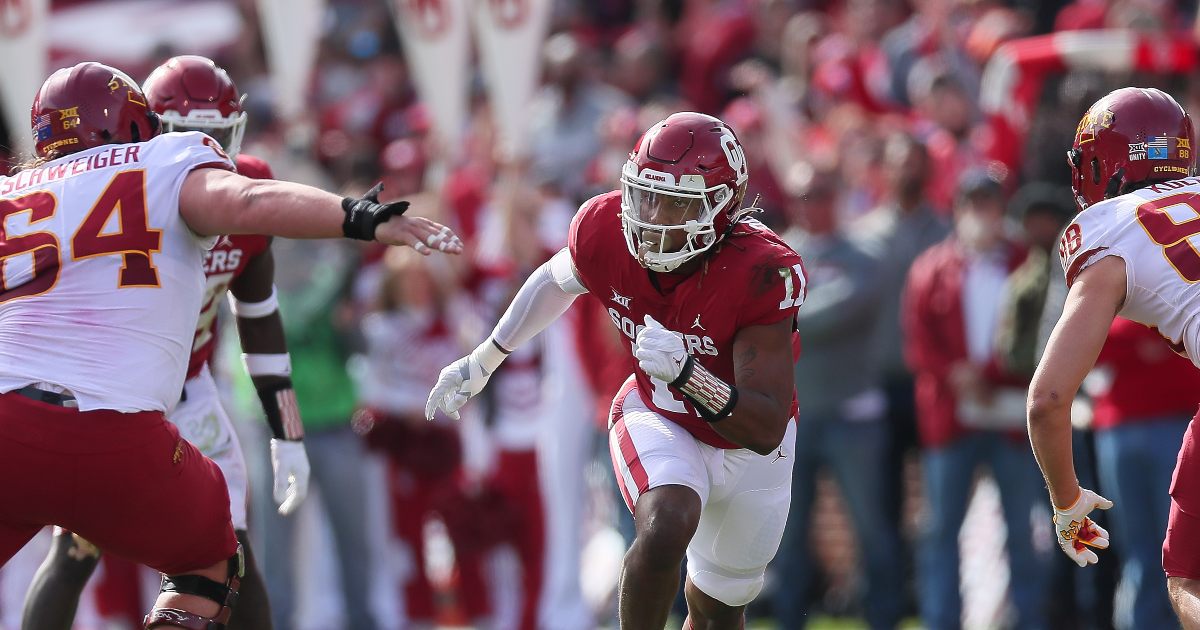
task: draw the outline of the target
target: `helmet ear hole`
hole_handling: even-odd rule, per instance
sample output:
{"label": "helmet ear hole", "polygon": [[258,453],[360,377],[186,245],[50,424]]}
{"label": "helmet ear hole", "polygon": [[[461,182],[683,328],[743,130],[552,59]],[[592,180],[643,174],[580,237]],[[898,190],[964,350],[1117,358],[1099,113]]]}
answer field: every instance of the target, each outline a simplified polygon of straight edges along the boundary
{"label": "helmet ear hole", "polygon": [[1097,158],[1093,158],[1091,162],[1092,171],[1093,175],[1093,184],[1101,184],[1101,172],[1099,163]]}
{"label": "helmet ear hole", "polygon": [[1124,193],[1125,170],[1121,168],[1109,179],[1106,189],[1104,199],[1110,199]]}

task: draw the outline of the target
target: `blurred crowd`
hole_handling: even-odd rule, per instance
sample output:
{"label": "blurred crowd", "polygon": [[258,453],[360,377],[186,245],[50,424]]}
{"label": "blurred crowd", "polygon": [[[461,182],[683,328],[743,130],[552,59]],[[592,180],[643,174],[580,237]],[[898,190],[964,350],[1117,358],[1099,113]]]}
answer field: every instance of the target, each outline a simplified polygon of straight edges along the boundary
{"label": "blurred crowd", "polygon": [[[1025,390],[1067,293],[1057,255],[1059,235],[1076,211],[1063,155],[1086,105],[1115,86],[1161,86],[1200,115],[1200,73],[1078,70],[1054,66],[1030,94],[988,84],[986,68],[1002,46],[1044,34],[1109,29],[1191,49],[1196,3],[1149,0],[556,0],[542,56],[543,82],[528,110],[529,158],[511,160],[494,151],[496,128],[480,78],[473,79],[469,127],[462,147],[438,147],[385,4],[366,0],[330,1],[308,120],[277,121],[249,5],[244,41],[217,57],[249,97],[246,151],[279,162],[282,176],[322,180],[356,194],[382,178],[386,197],[408,197],[416,210],[452,223],[470,246],[462,261],[430,260],[402,251],[335,243],[275,242],[277,283],[313,473],[334,563],[311,563],[298,523],[271,510],[269,468],[261,471],[253,517],[278,628],[419,628],[437,625],[566,630],[611,624],[615,565],[633,530],[618,496],[603,439],[611,396],[632,368],[600,300],[581,298],[562,322],[506,362],[482,401],[467,406],[461,420],[424,420],[425,397],[441,369],[484,338],[528,273],[564,245],[571,215],[587,197],[616,188],[620,166],[642,131],[674,110],[696,110],[719,116],[739,134],[750,162],[750,191],[760,217],[803,255],[811,289],[797,321],[803,349],[795,374],[800,409],[792,509],[786,538],[751,614],[790,630],[822,614],[858,616],[877,629],[917,617],[927,626],[1162,628],[1174,626],[1158,558],[1175,452],[1200,399],[1200,376],[1152,330],[1118,319],[1075,419],[1080,481],[1117,502],[1107,521],[1115,543],[1096,569],[1077,570],[1054,550],[1047,498],[1024,432]],[[985,110],[983,92],[1007,89],[1034,107],[1018,128]],[[988,617],[965,611],[963,599],[982,575],[988,588],[1006,593]],[[296,592],[342,593],[331,623]],[[842,512],[849,536],[830,538],[820,511]],[[852,550],[836,563],[822,545],[836,538]],[[963,529],[970,509],[983,511],[985,528]],[[321,571],[305,592],[299,566]],[[230,396],[252,401],[234,382]],[[1000,559],[983,567],[972,556]]]}

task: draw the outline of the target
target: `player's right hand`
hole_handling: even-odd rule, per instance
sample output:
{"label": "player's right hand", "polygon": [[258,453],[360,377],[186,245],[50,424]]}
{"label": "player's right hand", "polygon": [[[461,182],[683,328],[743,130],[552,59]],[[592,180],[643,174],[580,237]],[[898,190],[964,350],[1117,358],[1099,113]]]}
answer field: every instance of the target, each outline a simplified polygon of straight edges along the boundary
{"label": "player's right hand", "polygon": [[375,240],[390,245],[405,245],[410,246],[423,255],[430,255],[434,250],[452,254],[460,254],[463,250],[463,244],[457,235],[448,227],[424,217],[400,216],[393,216],[385,222],[378,225],[375,232]]}
{"label": "player's right hand", "polygon": [[1083,567],[1098,562],[1098,556],[1092,549],[1106,549],[1109,545],[1109,533],[1086,516],[1094,509],[1107,510],[1113,506],[1113,502],[1088,489],[1081,488],[1081,496],[1071,505],[1064,508],[1055,507],[1053,519],[1055,526],[1057,541],[1060,547],[1078,566]]}
{"label": "player's right hand", "polygon": [[482,391],[491,374],[485,370],[474,353],[459,359],[442,370],[437,381],[428,398],[425,411],[425,417],[431,421],[435,413],[439,409],[456,419],[460,419],[458,411],[470,398]]}

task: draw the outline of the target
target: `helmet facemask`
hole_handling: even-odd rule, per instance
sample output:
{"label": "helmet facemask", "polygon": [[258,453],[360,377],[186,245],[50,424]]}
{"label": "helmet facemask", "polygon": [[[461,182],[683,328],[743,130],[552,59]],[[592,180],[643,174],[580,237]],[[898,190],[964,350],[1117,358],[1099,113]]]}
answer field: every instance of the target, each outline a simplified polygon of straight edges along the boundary
{"label": "helmet facemask", "polygon": [[[238,111],[224,117],[218,109],[206,109],[194,108],[185,115],[173,110],[167,110],[160,115],[164,132],[174,132],[197,131],[207,134],[220,144],[231,159],[236,158],[243,139],[247,117],[245,111]],[[241,101],[245,99],[243,94]]]}
{"label": "helmet facemask", "polygon": [[635,163],[627,162],[622,174],[622,227],[629,252],[645,268],[658,272],[670,272],[707,251],[720,239],[715,226],[716,218],[727,209],[735,193],[723,184],[707,188],[702,175],[683,175],[677,184],[671,174],[646,169],[639,174]]}

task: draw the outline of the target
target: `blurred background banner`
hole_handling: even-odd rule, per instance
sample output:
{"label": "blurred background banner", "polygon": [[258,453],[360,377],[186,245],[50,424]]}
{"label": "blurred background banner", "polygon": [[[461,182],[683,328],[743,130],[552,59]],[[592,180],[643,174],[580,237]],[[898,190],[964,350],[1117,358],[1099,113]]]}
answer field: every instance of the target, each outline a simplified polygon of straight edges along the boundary
{"label": "blurred background banner", "polygon": [[545,38],[550,8],[550,0],[476,0],[473,12],[481,66],[487,86],[497,133],[497,149],[504,160],[518,160],[528,155],[530,146],[527,132],[528,108],[540,78],[540,51]]}
{"label": "blurred background banner", "polygon": [[467,106],[469,34],[467,20],[469,0],[394,0],[390,4],[411,72],[416,91],[427,107],[434,131],[435,161],[447,160],[451,163],[462,156],[455,155],[460,149],[467,116]]}
{"label": "blurred background banner", "polygon": [[49,69],[69,66],[82,61],[94,60],[119,67],[140,83],[166,49],[211,56],[234,46],[245,31],[245,24],[237,6],[222,0],[130,0],[112,3],[58,1],[50,2],[50,14],[45,24],[49,47]]}
{"label": "blurred background banner", "polygon": [[23,152],[32,150],[32,139],[29,133],[29,109],[31,101],[46,75],[46,53],[47,49],[46,22],[49,0],[0,0],[0,60],[0,103],[5,114],[4,122],[13,131],[12,138],[16,150]]}
{"label": "blurred background banner", "polygon": [[258,0],[257,5],[261,23],[264,46],[274,92],[274,113],[283,121],[294,121],[302,119],[308,111],[312,72],[320,40],[322,16],[325,5],[324,0]]}

